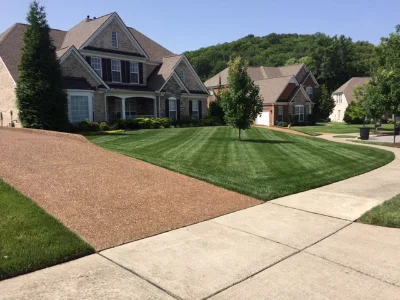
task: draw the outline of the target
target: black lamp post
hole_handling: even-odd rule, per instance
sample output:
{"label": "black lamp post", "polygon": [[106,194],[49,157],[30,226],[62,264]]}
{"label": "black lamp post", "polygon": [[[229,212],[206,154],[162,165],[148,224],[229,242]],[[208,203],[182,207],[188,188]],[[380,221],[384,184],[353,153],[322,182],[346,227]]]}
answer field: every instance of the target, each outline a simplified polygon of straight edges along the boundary
{"label": "black lamp post", "polygon": [[397,100],[396,105],[394,117],[394,142],[393,142],[395,145],[396,141],[396,134],[397,130],[396,117],[397,114],[396,114],[398,110],[398,106],[400,105],[400,100]]}

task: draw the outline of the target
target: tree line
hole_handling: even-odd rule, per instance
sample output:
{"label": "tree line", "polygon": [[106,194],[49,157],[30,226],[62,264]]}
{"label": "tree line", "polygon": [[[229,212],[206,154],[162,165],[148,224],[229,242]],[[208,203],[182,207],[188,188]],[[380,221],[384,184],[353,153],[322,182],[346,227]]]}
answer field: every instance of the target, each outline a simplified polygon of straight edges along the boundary
{"label": "tree line", "polygon": [[332,92],[354,76],[371,76],[373,63],[376,58],[375,46],[369,42],[361,41],[354,42],[350,37],[340,36],[329,36],[322,33],[308,34],[277,34],[273,33],[263,37],[257,37],[252,34],[233,42],[220,44],[185,53],[202,80],[205,81],[225,69],[230,58],[240,56],[249,63],[249,66],[269,66],[273,67],[303,63],[311,70],[320,84],[327,86],[329,92]]}

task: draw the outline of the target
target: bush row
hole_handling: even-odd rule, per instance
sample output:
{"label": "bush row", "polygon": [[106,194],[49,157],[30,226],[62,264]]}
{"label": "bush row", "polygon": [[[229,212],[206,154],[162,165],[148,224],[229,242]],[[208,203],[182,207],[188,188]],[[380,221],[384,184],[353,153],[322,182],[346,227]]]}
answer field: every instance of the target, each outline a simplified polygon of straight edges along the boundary
{"label": "bush row", "polygon": [[126,119],[119,119],[109,124],[105,122],[91,122],[87,120],[81,122],[73,125],[73,132],[91,132],[104,131],[126,129],[134,130],[137,129],[154,129],[187,127],[208,126],[218,126],[223,124],[217,117],[209,117],[202,119],[197,119],[190,117],[185,117],[179,120],[174,120],[167,118],[155,118],[135,118],[124,120]]}

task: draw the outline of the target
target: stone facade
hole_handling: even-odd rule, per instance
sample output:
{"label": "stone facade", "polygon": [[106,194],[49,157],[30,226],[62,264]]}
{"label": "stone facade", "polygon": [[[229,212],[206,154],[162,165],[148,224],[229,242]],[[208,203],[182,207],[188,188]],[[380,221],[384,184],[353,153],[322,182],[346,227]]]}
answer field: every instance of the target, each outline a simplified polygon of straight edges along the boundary
{"label": "stone facade", "polygon": [[202,88],[195,78],[195,76],[183,60],[182,60],[175,70],[176,70],[177,74],[180,74],[180,71],[183,70],[184,72],[184,83],[188,90],[193,91],[200,91],[203,89]]}
{"label": "stone facade", "polygon": [[16,107],[16,103],[15,84],[8,70],[3,62],[0,57],[0,84],[1,88],[0,99],[0,126],[8,126],[11,121],[11,116],[10,109],[13,113],[12,120],[16,120],[14,124],[17,127],[22,127],[18,120],[18,110]]}
{"label": "stone facade", "polygon": [[[136,53],[140,53],[138,49],[134,45],[122,29],[119,23],[114,19],[111,23],[106,26],[94,39],[89,45],[90,46],[98,48],[122,51]],[[112,47],[112,33],[113,31],[117,32],[118,38],[118,48]]]}
{"label": "stone facade", "polygon": [[104,93],[96,92],[95,91],[93,101],[94,117],[94,121],[97,122],[102,122],[106,120],[106,114],[104,98]]}
{"label": "stone facade", "polygon": [[79,60],[76,56],[75,54],[70,54],[64,61],[61,65],[61,68],[63,76],[78,77],[82,77],[86,78],[90,85],[97,88],[98,84],[96,80],[95,80],[93,76],[84,66]]}

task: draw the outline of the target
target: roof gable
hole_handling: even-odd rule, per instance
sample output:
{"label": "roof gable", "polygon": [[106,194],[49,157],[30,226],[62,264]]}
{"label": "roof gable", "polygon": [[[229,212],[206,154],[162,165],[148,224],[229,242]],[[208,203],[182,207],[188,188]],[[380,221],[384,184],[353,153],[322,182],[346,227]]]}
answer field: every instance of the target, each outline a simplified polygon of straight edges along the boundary
{"label": "roof gable", "polygon": [[275,103],[279,98],[289,83],[296,83],[296,82],[293,75],[289,76],[288,76],[273,78],[254,81],[255,84],[259,86],[260,90],[260,95],[261,95],[263,99],[263,103]]}
{"label": "roof gable", "polygon": [[335,91],[334,90],[333,94],[337,94],[342,93],[344,94],[349,105],[354,99],[353,94],[355,88],[371,81],[372,77],[353,77]]}

